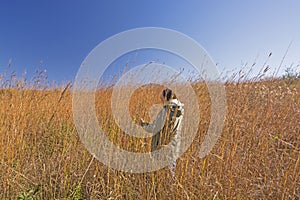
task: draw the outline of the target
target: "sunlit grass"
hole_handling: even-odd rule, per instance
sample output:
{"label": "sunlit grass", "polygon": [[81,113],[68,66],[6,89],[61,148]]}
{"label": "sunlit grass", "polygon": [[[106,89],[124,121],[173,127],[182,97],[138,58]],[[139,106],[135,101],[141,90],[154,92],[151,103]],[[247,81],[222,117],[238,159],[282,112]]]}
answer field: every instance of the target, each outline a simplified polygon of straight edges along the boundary
{"label": "sunlit grass", "polygon": [[[39,81],[28,84],[18,79],[2,81],[0,95],[0,199],[17,199],[18,195],[23,194],[38,199],[97,199],[253,199],[300,199],[300,122],[300,80],[295,78],[292,82],[279,79],[273,79],[262,81],[243,81],[235,82],[229,81],[225,84],[227,95],[227,114],[224,128],[222,134],[212,152],[206,157],[201,160],[198,156],[198,151],[208,128],[210,117],[210,99],[205,83],[199,82],[193,84],[193,88],[198,96],[200,112],[200,122],[197,136],[188,150],[178,161],[176,180],[171,182],[169,169],[165,168],[155,172],[140,174],[125,173],[111,169],[99,162],[88,152],[79,139],[74,125],[72,111],[72,95],[70,91],[70,85],[48,87],[46,82]],[[98,90],[96,97],[96,107],[99,123],[114,143],[127,150],[144,152],[149,150],[149,139],[134,139],[122,133],[114,122],[111,112],[110,103],[112,88]],[[132,116],[141,117],[149,120],[147,110],[152,103],[158,103],[158,95],[161,90],[160,86],[151,86],[138,89],[133,95],[130,101],[130,111]],[[30,193],[31,189],[35,194]]]}

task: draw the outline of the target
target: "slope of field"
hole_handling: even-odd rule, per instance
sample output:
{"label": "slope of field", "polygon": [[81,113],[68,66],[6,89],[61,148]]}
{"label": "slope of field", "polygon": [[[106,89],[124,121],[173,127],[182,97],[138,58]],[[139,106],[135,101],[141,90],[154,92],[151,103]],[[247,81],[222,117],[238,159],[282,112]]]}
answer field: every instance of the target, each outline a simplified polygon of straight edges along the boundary
{"label": "slope of field", "polygon": [[[284,80],[274,80],[244,83],[226,83],[227,101],[227,112],[225,124],[222,134],[212,152],[206,157],[201,160],[198,156],[198,151],[208,128],[210,116],[210,100],[207,89],[204,83],[196,83],[193,87],[198,96],[201,117],[197,136],[188,150],[178,161],[176,179],[171,182],[171,174],[167,168],[155,172],[142,174],[132,174],[113,170],[99,162],[88,152],[79,139],[74,125],[72,111],[72,95],[68,87],[49,90],[24,89],[16,85],[0,91],[0,199],[77,199],[259,199],[300,199],[300,80],[295,79],[291,83]],[[96,107],[98,119],[100,124],[114,143],[127,150],[135,151],[149,149],[149,140],[134,139],[122,134],[112,119],[110,106],[111,89],[97,91],[96,99]],[[152,103],[158,103],[158,95],[162,88],[157,86],[149,86],[138,90],[133,95],[130,102],[130,111],[133,116],[143,117],[149,120],[146,110]]]}

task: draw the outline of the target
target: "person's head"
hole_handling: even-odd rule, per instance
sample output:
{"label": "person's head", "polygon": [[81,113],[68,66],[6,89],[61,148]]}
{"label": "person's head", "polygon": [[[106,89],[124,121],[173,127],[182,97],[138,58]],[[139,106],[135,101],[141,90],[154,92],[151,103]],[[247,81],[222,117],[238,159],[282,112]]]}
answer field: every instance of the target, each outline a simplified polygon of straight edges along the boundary
{"label": "person's head", "polygon": [[166,88],[168,89],[164,89],[162,92],[161,97],[160,97],[163,102],[164,102],[168,101],[172,99],[176,99],[177,98],[176,95],[171,91],[173,90]]}

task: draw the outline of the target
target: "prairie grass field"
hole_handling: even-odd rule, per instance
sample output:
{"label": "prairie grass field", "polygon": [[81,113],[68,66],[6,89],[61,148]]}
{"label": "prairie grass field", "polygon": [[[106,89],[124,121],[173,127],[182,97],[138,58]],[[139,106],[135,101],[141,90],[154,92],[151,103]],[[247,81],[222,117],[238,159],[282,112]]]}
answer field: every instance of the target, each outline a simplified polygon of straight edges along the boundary
{"label": "prairie grass field", "polygon": [[[210,154],[202,159],[198,157],[198,152],[208,128],[210,120],[210,98],[205,82],[193,82],[192,86],[198,98],[200,113],[200,121],[197,135],[189,149],[178,159],[175,180],[171,181],[171,174],[167,167],[158,171],[140,174],[126,173],[112,169],[100,162],[90,154],[82,143],[78,135],[73,121],[72,104],[72,85],[68,84],[52,86],[42,79],[28,84],[21,79],[11,78],[4,80],[2,77],[0,95],[0,199],[185,199],[300,199],[300,78],[276,78],[253,81],[229,81],[225,83],[227,103],[225,124],[220,137]],[[150,139],[137,139],[123,134],[114,121],[111,113],[110,102],[113,88],[103,88],[96,92],[96,110],[100,125],[106,132],[111,141],[126,150],[135,151],[147,151],[150,146]],[[147,109],[154,103],[159,103],[158,95],[163,88],[159,86],[148,86],[137,90],[131,98],[129,111],[134,115],[149,120]]]}

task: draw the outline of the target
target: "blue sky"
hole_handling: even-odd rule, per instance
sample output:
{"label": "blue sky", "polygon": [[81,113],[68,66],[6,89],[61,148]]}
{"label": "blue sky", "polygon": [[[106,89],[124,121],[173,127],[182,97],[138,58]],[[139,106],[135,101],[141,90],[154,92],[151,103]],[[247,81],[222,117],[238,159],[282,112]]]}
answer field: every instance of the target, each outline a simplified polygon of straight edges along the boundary
{"label": "blue sky", "polygon": [[176,30],[190,36],[203,46],[218,65],[220,71],[240,68],[246,64],[250,65],[256,60],[255,70],[259,71],[271,51],[272,55],[268,62],[272,70],[278,67],[291,41],[293,41],[281,69],[281,74],[286,67],[292,65],[295,70],[299,72],[300,54],[300,1],[294,0],[281,1],[277,0],[227,1],[161,1],[157,0],[151,1],[132,0],[124,1],[56,1],[31,1],[1,0],[0,5],[0,71],[3,71],[11,59],[11,68],[16,70],[19,75],[26,70],[29,77],[36,68],[47,70],[49,80],[66,81],[73,81],[80,65],[90,51],[102,41],[115,34],[129,29],[149,26],[154,27],[162,27]]}

